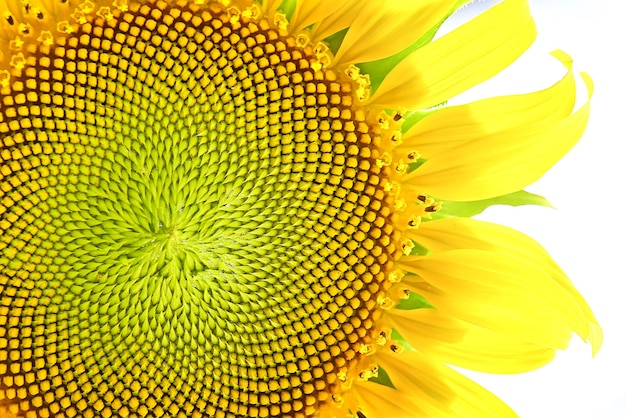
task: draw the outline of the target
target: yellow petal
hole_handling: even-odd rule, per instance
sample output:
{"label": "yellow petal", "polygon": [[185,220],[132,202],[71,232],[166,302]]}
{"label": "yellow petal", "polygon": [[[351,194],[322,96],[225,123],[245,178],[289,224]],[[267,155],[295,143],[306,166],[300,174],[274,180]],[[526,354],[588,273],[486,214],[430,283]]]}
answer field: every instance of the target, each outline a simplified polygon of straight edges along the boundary
{"label": "yellow petal", "polygon": [[557,120],[569,115],[573,109],[576,97],[575,81],[569,57],[560,55],[560,60],[569,68],[566,76],[551,87],[534,93],[490,98],[463,105],[446,107],[432,113],[415,125],[403,135],[403,143],[397,148],[397,152],[409,152],[417,150],[422,157],[427,159],[436,154],[477,138],[518,127],[545,121]]}
{"label": "yellow petal", "polygon": [[345,7],[348,3],[352,4],[355,1],[345,0],[319,0],[315,1],[305,0],[298,0],[296,6],[294,13],[290,21],[290,25],[293,31],[297,32],[311,25],[336,14],[338,10]]}
{"label": "yellow petal", "polygon": [[282,2],[282,0],[265,0],[262,4],[262,8],[264,12],[270,14],[275,12],[279,7]]}
{"label": "yellow petal", "polygon": [[[435,155],[403,179],[405,185],[422,193],[430,194],[444,200],[465,201],[486,199],[518,191],[537,180],[575,145],[584,132],[589,117],[590,105],[589,101],[577,111],[565,118],[522,126],[481,137]],[[586,74],[582,74],[588,89],[590,98],[592,93],[592,82]]]}
{"label": "yellow petal", "polygon": [[392,55],[403,50],[417,40],[425,33],[443,19],[457,2],[456,0],[423,0],[419,2],[412,0],[365,1],[360,8],[359,15],[351,25],[343,40],[341,45],[335,56],[334,65],[342,63],[357,63],[378,60]]}
{"label": "yellow petal", "polygon": [[498,252],[519,258],[543,271],[564,289],[580,308],[580,314],[573,330],[584,340],[590,342],[594,356],[600,348],[602,343],[602,332],[596,319],[587,303],[565,274],[542,246],[528,236],[514,229],[500,225],[487,222],[464,218],[449,218],[422,223],[419,229],[406,231],[407,236],[432,251],[437,252],[458,249],[474,249]]}
{"label": "yellow petal", "polygon": [[389,375],[394,385],[399,392],[409,395],[410,400],[425,413],[416,413],[411,417],[493,417],[504,418],[517,416],[506,404],[482,387],[459,373],[440,363],[436,360],[419,352],[405,350],[400,353],[376,353],[376,359]]}
{"label": "yellow petal", "polygon": [[[411,396],[394,389],[375,383],[367,381],[360,381],[354,384],[354,393],[360,408],[366,417],[376,418],[381,417],[408,418],[413,418],[431,416],[426,414],[420,405],[416,405],[411,398]],[[419,373],[416,369],[413,373]]]}
{"label": "yellow petal", "polygon": [[[549,274],[526,260],[505,253],[468,249],[438,252],[424,257],[416,256],[404,257],[397,263],[400,267],[418,275],[425,282],[414,283],[415,289],[437,308],[454,317],[487,329],[544,346],[563,349],[567,347],[573,330],[580,327],[580,318],[584,316],[578,303],[562,286],[551,278]],[[411,275],[403,279],[410,284]]]}
{"label": "yellow petal", "polygon": [[[314,41],[320,41],[327,37],[348,27],[357,17],[362,6],[365,2],[365,0],[337,0],[337,4],[339,7],[332,13],[321,19],[312,27],[311,34]],[[319,9],[317,13],[321,12]]]}
{"label": "yellow petal", "polygon": [[420,351],[440,358],[442,362],[473,370],[490,373],[520,373],[536,369],[550,362],[554,357],[555,349],[541,346],[507,335],[499,334],[481,327],[476,326],[454,318],[437,309],[427,309],[405,310],[393,309],[388,312],[391,325],[414,347],[419,347]]}
{"label": "yellow petal", "polygon": [[439,104],[477,84],[493,76],[512,63],[528,48],[535,38],[536,33],[526,0],[510,0],[502,2],[468,23],[411,54],[397,65],[387,76],[371,99],[369,103],[390,108],[424,109]]}

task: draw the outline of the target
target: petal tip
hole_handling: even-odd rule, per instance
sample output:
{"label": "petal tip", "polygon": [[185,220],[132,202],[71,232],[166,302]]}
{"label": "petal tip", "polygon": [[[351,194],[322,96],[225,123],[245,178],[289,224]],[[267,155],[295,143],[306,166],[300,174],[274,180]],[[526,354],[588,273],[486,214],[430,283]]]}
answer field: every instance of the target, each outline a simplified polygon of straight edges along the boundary
{"label": "petal tip", "polygon": [[549,54],[556,58],[569,70],[572,68],[573,64],[573,60],[571,56],[562,50],[558,49],[553,51]]}
{"label": "petal tip", "polygon": [[586,339],[586,342],[590,343],[592,348],[592,357],[596,356],[600,350],[603,342],[603,332],[600,326],[597,323],[593,322],[589,324],[589,334]]}

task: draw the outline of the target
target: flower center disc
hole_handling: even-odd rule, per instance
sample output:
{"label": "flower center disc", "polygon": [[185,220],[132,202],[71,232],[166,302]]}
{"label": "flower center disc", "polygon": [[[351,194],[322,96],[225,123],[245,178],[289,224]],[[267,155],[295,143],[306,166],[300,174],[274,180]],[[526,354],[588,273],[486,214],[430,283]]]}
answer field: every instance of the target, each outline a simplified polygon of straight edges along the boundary
{"label": "flower center disc", "polygon": [[28,404],[29,410],[72,413],[81,416],[310,416],[339,389],[337,376],[356,366],[377,314],[377,297],[388,287],[385,278],[396,252],[397,233],[391,225],[391,200],[384,191],[387,168],[378,166],[380,136],[358,105],[351,82],[345,75],[316,67],[313,48],[296,46],[295,37],[270,25],[264,18],[212,6],[152,1],[109,16],[91,18],[78,31],[50,46],[38,45],[14,80],[0,95],[1,180],[0,245],[0,322],[8,331],[0,337],[0,366],[9,397]]}

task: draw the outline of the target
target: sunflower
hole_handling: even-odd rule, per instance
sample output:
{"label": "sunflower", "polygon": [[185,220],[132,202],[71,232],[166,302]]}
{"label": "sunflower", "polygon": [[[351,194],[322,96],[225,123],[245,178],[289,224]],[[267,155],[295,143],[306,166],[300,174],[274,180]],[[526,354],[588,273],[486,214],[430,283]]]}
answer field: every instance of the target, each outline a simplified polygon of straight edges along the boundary
{"label": "sunflower", "polygon": [[[544,204],[543,199],[521,190],[541,176],[579,140],[589,116],[589,101],[575,110],[576,84],[570,58],[560,51],[553,54],[565,67],[565,76],[547,89],[523,95],[497,97],[457,106],[445,106],[445,101],[502,71],[527,49],[536,35],[526,0],[506,0],[452,32],[433,40],[441,23],[467,1],[277,0],[9,0],[0,5],[0,416],[5,417],[389,417],[511,416],[515,414],[500,400],[449,366],[494,373],[519,373],[543,366],[577,334],[597,351],[603,335],[588,305],[544,249],[520,232],[470,217],[491,204]],[[592,82],[582,73],[590,97]]]}

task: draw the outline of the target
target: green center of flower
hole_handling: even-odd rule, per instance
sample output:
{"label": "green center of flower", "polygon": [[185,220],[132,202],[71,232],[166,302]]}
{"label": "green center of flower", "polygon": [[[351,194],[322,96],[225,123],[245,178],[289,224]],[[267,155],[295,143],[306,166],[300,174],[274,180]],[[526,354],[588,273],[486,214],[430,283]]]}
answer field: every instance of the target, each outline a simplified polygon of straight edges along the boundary
{"label": "green center of flower", "polygon": [[197,416],[309,416],[336,391],[337,377],[359,362],[362,347],[373,340],[370,334],[391,261],[397,257],[397,234],[391,225],[392,201],[384,191],[387,168],[378,166],[380,136],[357,105],[352,82],[343,74],[319,69],[312,46],[298,46],[294,37],[271,27],[266,20],[219,7],[173,6],[159,2],[88,19],[79,31],[51,46],[42,45],[27,58],[24,68],[0,96],[0,121],[2,177],[0,284],[5,296],[0,303],[0,319],[9,331],[0,337],[0,370],[8,398],[39,411],[69,411],[82,416],[138,415]]}

